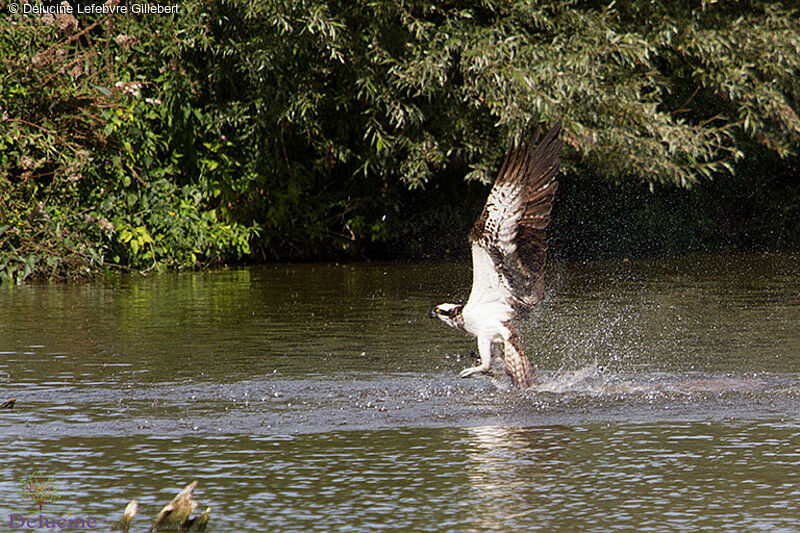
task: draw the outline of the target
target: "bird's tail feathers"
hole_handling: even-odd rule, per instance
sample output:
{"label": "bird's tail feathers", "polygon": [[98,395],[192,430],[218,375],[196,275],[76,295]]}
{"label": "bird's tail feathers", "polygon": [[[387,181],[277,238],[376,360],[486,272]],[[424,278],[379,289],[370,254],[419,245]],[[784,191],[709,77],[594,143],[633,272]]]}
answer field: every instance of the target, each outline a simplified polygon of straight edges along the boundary
{"label": "bird's tail feathers", "polygon": [[529,360],[525,355],[523,351],[518,330],[509,320],[503,324],[509,330],[509,335],[504,340],[504,360],[506,371],[511,377],[514,386],[521,388],[526,388],[532,385],[536,382],[534,370]]}

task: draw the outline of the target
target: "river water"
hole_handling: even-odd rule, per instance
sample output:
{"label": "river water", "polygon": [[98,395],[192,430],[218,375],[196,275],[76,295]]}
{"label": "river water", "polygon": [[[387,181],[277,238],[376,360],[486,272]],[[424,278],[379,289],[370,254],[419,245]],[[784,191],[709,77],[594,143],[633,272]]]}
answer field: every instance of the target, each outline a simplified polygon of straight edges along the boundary
{"label": "river water", "polygon": [[106,531],[132,498],[141,503],[131,531],[146,531],[159,509],[190,481],[199,480],[194,498],[212,510],[209,532],[409,530],[446,531],[626,531],[636,528],[658,531],[800,531],[800,256],[701,255],[671,259],[553,264],[548,271],[548,298],[521,327],[525,349],[538,368],[539,384],[524,392],[510,390],[502,373],[459,380],[458,371],[474,363],[474,341],[426,316],[435,304],[467,298],[471,279],[468,264],[282,265],[214,272],[112,277],[86,284],[36,284],[0,287],[0,401],[16,397],[16,407],[0,413],[0,530],[10,529],[12,515],[39,516],[39,508],[19,493],[21,481],[37,470],[54,478],[58,499],[44,504],[42,515],[57,517],[93,517]]}

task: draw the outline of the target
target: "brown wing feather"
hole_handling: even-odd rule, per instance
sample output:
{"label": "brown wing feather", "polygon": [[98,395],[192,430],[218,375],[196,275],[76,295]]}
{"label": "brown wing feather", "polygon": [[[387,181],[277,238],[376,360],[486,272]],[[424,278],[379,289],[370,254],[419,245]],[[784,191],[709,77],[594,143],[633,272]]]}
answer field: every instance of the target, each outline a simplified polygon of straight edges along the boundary
{"label": "brown wing feather", "polygon": [[516,314],[523,314],[543,298],[543,271],[546,258],[546,228],[549,222],[553,198],[558,184],[554,179],[559,169],[558,159],[562,144],[559,136],[562,124],[558,123],[549,130],[541,142],[537,144],[540,132],[538,128],[530,141],[508,152],[485,206],[470,234],[470,242],[486,249],[492,258],[505,286],[513,301]]}

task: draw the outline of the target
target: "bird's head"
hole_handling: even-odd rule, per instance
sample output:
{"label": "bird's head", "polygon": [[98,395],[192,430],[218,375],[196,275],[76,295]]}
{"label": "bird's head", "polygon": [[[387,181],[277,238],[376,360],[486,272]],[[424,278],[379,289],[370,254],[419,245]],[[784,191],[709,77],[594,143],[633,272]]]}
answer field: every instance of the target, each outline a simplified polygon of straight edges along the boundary
{"label": "bird's head", "polygon": [[429,318],[439,318],[448,325],[454,328],[460,329],[463,328],[463,323],[462,310],[464,306],[460,304],[444,303],[435,307],[429,314]]}

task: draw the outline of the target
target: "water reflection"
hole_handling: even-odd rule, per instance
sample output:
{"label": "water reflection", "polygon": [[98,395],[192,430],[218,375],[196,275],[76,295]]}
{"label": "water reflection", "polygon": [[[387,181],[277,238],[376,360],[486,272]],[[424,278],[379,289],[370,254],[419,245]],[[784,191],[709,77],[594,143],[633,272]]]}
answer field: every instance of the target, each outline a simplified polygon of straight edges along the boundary
{"label": "water reflection", "polygon": [[796,503],[800,481],[800,424],[776,421],[631,424],[622,423],[526,428],[487,426],[465,429],[401,429],[252,438],[238,435],[123,438],[81,437],[58,439],[29,436],[10,442],[0,436],[4,461],[0,467],[0,521],[11,513],[32,512],[16,493],[16,483],[32,466],[47,468],[58,480],[61,498],[49,507],[50,514],[90,514],[109,526],[132,497],[140,500],[140,513],[134,531],[144,531],[160,508],[187,480],[200,479],[196,497],[214,510],[210,531],[324,531],[347,529],[389,529],[440,531],[516,531],[520,530],[623,531],[639,528],[655,531],[697,530],[756,531],[792,530],[800,518]]}
{"label": "water reflection", "polygon": [[537,489],[545,472],[545,465],[555,460],[564,447],[563,434],[554,440],[552,428],[529,428],[525,429],[500,426],[485,426],[466,429],[469,440],[467,474],[474,494],[478,495],[471,513],[478,530],[505,531],[512,529],[520,521],[527,521],[541,512],[542,505],[539,499],[543,496]]}

